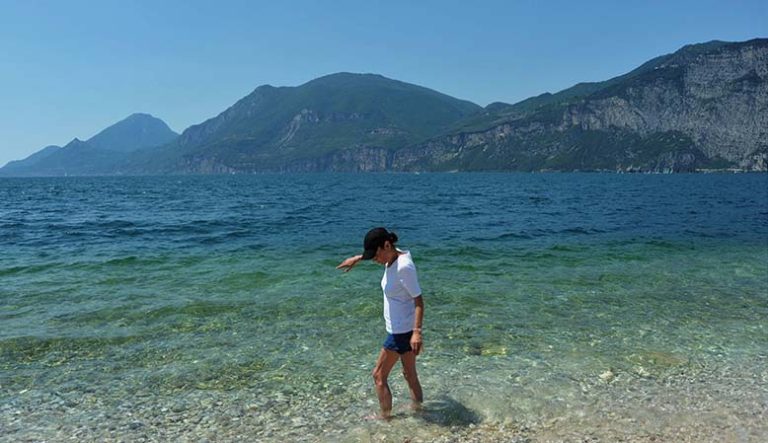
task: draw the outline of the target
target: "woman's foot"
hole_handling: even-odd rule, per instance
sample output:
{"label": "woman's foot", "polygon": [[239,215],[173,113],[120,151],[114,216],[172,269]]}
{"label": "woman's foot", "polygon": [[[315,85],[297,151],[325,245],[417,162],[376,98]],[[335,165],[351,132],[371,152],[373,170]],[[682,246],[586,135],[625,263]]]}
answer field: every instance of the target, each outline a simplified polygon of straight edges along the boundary
{"label": "woman's foot", "polygon": [[375,414],[371,414],[364,417],[365,420],[380,421],[389,421],[391,420],[393,416],[389,413],[373,413]]}

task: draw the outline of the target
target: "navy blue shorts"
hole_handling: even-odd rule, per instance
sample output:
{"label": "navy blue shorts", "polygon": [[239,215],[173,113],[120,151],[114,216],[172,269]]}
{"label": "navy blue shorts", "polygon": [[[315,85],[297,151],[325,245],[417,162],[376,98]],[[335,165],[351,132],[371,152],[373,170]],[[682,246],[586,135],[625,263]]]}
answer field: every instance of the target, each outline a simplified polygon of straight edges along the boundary
{"label": "navy blue shorts", "polygon": [[400,334],[388,334],[388,335],[383,344],[383,348],[389,350],[397,352],[399,354],[403,354],[408,352],[412,350],[410,343],[413,331],[408,332]]}

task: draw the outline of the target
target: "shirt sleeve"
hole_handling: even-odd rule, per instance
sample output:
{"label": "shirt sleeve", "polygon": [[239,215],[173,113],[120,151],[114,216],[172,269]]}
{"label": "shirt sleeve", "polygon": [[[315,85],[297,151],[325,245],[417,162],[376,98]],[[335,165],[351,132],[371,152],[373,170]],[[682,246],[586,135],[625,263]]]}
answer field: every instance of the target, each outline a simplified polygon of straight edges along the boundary
{"label": "shirt sleeve", "polygon": [[415,267],[411,266],[407,266],[399,270],[398,275],[403,286],[412,298],[415,298],[420,296],[422,292],[419,284],[417,275]]}

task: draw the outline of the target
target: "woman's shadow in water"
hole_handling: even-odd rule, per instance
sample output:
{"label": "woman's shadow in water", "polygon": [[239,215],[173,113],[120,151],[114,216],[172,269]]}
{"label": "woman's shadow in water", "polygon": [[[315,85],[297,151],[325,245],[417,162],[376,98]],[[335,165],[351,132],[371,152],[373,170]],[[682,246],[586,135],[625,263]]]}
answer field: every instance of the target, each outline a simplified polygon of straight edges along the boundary
{"label": "woman's shadow in water", "polygon": [[479,415],[466,407],[455,399],[446,396],[442,398],[424,403],[419,413],[419,417],[428,423],[446,427],[455,426],[466,427],[472,424],[478,424],[482,421]]}

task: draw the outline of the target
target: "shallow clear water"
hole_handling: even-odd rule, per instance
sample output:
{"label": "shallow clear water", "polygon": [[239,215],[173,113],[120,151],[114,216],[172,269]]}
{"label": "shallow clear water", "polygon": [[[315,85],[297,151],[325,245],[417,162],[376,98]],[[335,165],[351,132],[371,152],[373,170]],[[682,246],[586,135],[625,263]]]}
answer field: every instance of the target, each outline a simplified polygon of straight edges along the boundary
{"label": "shallow clear water", "polygon": [[[700,440],[762,441],[768,429],[768,174],[654,176],[582,174],[309,174],[211,177],[2,179],[0,192],[0,440],[237,440],[402,441],[405,437],[427,441],[493,428],[495,432],[543,441],[579,437],[648,439],[686,434]],[[369,374],[384,335],[379,284],[382,269],[373,264],[360,265],[347,275],[333,269],[343,258],[359,252],[366,229],[383,224],[399,233],[402,247],[412,251],[426,295],[425,351],[418,362],[427,401],[423,413],[409,412],[406,386],[397,372],[392,378],[397,418],[388,424],[361,420],[377,408]]]}

